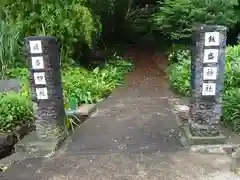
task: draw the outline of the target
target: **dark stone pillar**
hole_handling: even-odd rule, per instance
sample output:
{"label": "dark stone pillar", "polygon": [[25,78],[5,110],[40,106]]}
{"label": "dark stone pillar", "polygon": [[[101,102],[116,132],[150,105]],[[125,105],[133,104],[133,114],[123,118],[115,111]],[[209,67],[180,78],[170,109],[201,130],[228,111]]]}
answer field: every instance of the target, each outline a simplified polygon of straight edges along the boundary
{"label": "dark stone pillar", "polygon": [[59,49],[56,38],[52,37],[43,37],[33,36],[25,38],[25,44],[27,49],[27,53],[29,72],[29,82],[32,94],[32,99],[36,107],[36,129],[37,135],[39,139],[46,142],[50,142],[51,146],[50,149],[54,149],[61,143],[63,139],[66,135],[66,131],[64,123],[66,118],[64,106],[62,85],[60,63],[60,54]]}
{"label": "dark stone pillar", "polygon": [[218,127],[221,115],[221,106],[222,100],[221,95],[221,91],[223,87],[224,79],[224,64],[225,58],[226,36],[226,27],[222,26],[215,26],[199,25],[194,28],[193,41],[192,54],[191,77],[191,90],[192,88],[191,96],[189,117],[189,131],[193,137],[215,137],[220,136],[220,133]]}

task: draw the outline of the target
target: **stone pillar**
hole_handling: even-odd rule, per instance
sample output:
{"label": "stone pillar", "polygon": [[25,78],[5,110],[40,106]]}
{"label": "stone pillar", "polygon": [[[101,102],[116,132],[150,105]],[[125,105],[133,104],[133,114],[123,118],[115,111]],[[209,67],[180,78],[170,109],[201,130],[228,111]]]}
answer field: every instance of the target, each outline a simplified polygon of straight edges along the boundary
{"label": "stone pillar", "polygon": [[27,55],[29,71],[29,84],[31,89],[32,95],[32,100],[36,106],[35,110],[36,116],[36,131],[38,139],[46,143],[47,149],[51,149],[54,150],[62,141],[66,137],[65,120],[66,116],[65,113],[63,95],[61,75],[60,62],[60,51],[57,42],[56,38],[47,36],[45,37],[32,36],[25,39],[25,45],[27,49]]}
{"label": "stone pillar", "polygon": [[193,39],[192,54],[191,71],[191,95],[189,115],[189,126],[184,128],[187,135],[188,140],[187,144],[208,144],[223,143],[225,140],[224,136],[220,134],[218,125],[221,117],[221,103],[222,105],[221,91],[223,87],[224,79],[224,64],[225,58],[226,36],[226,27],[220,26],[199,25],[194,28]]}

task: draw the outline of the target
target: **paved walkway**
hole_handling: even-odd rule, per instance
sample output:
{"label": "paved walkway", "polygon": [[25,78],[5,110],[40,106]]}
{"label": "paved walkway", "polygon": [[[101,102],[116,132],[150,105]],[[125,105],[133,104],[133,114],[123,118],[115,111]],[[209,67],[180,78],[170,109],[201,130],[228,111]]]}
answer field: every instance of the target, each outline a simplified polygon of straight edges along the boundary
{"label": "paved walkway", "polygon": [[115,180],[209,180],[232,180],[239,179],[229,172],[228,160],[226,157],[217,155],[206,155],[190,153],[181,146],[178,140],[178,129],[175,121],[175,117],[170,108],[169,101],[173,97],[164,78],[164,70],[166,62],[162,56],[155,57],[144,52],[137,56],[132,52],[128,54],[135,59],[136,65],[135,71],[128,76],[125,85],[117,89],[105,100],[98,105],[98,112],[84,123],[81,126],[69,139],[67,144],[63,147],[55,157],[49,160],[37,159],[28,159],[20,163],[15,165],[9,170],[4,173],[4,177],[9,180]]}

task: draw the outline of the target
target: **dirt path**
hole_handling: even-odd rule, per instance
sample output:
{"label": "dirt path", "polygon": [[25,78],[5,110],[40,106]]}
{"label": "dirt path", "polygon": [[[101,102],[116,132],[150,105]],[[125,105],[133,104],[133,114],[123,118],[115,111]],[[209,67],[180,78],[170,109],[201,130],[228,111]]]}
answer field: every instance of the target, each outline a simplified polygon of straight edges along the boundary
{"label": "dirt path", "polygon": [[169,87],[168,86],[165,80],[165,72],[164,72],[167,66],[167,57],[162,54],[157,54],[153,52],[148,52],[145,50],[140,50],[132,49],[126,53],[125,57],[128,58],[132,59],[135,68],[133,73],[130,74],[127,78],[127,84],[131,87],[141,87],[141,84],[142,85],[148,88],[153,89],[155,88],[157,91],[160,87],[165,89]]}

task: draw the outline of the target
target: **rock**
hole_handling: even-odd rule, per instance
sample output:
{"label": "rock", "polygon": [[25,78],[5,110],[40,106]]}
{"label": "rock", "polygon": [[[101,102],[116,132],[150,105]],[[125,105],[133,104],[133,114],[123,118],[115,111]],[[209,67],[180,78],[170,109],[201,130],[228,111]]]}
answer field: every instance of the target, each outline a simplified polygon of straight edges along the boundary
{"label": "rock", "polygon": [[0,134],[0,158],[3,158],[11,154],[15,143],[16,143],[16,139],[14,138],[13,134],[7,133],[9,134]]}
{"label": "rock", "polygon": [[240,170],[240,147],[238,147],[237,149],[236,147],[235,153],[234,151],[231,155],[231,163],[230,167],[231,165],[231,169],[234,173],[235,172],[239,174]]}
{"label": "rock", "polygon": [[188,120],[189,111],[189,107],[186,105],[177,105],[175,106],[175,110],[176,110],[178,115],[180,119],[184,120]]}
{"label": "rock", "polygon": [[0,92],[10,91],[19,92],[20,90],[20,84],[18,80],[16,79],[10,79],[8,80],[0,80]]}
{"label": "rock", "polygon": [[96,104],[83,104],[75,110],[69,110],[66,112],[67,116],[73,118],[77,120],[78,121],[75,121],[80,123],[85,121],[85,119],[93,115],[97,112]]}
{"label": "rock", "polygon": [[27,124],[22,124],[21,126],[17,126],[15,131],[13,133],[17,138],[19,140],[21,139],[26,135],[32,131],[36,129],[35,128],[33,125]]}
{"label": "rock", "polygon": [[215,145],[194,145],[190,147],[190,152],[206,153],[215,154],[222,154],[226,155],[225,154],[233,156],[232,155],[232,154],[234,151],[235,150],[240,146],[236,144],[217,144]]}
{"label": "rock", "polygon": [[14,149],[14,145],[22,138],[32,130],[32,126],[31,126],[27,124],[23,124],[23,125],[16,127],[15,131],[14,131],[10,133],[1,133],[0,136],[0,159],[10,155],[13,153]]}

